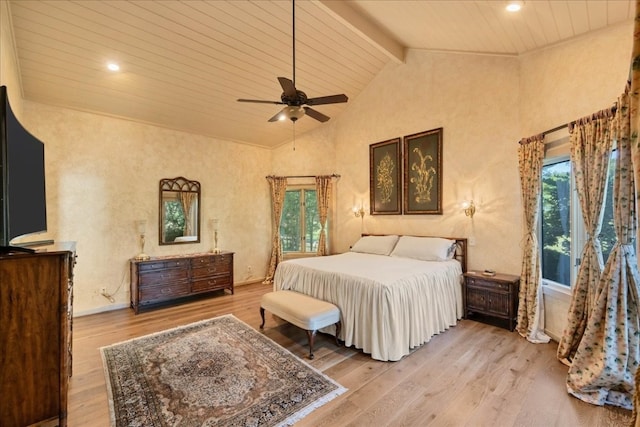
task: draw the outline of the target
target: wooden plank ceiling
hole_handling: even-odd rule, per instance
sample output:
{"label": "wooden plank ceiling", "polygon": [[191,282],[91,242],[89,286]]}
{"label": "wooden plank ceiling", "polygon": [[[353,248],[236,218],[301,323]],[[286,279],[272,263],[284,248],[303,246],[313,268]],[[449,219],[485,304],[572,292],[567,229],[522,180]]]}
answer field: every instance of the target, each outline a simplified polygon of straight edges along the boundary
{"label": "wooden plank ceiling", "polygon": [[[9,0],[8,4],[14,33],[23,95],[28,100],[117,117],[212,137],[272,148],[292,139],[292,122],[266,122],[282,108],[278,105],[237,103],[237,97],[278,101],[282,91],[276,77],[292,78],[292,5],[290,1],[248,1],[244,0],[186,1]],[[296,86],[310,97],[345,93],[352,101],[389,61],[401,61],[406,48],[507,55],[518,55],[592,31],[632,19],[634,4],[631,0],[547,1],[526,1],[521,12],[514,14],[505,13],[503,1],[408,1],[358,0],[339,2],[329,0],[299,1],[295,3],[296,39]],[[297,135],[323,125],[310,117],[303,117],[295,125]],[[317,110],[335,119],[349,103],[317,106]],[[119,62],[122,71],[113,74],[105,68],[108,61]]]}

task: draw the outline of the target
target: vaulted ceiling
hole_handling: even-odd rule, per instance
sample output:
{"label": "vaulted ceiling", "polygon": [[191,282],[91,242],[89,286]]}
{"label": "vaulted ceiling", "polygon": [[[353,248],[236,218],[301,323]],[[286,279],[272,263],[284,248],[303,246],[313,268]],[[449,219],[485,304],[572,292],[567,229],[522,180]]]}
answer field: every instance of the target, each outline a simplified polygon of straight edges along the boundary
{"label": "vaulted ceiling", "polygon": [[[246,98],[279,101],[282,90],[276,77],[293,78],[292,50],[292,3],[288,1],[202,1],[146,0],[136,1],[94,0],[66,1],[0,0],[9,4],[24,99],[112,116],[222,139],[269,147],[291,140],[292,122],[267,122],[282,106],[236,102],[237,98]],[[520,13],[506,13],[504,1],[298,0],[295,4],[295,84],[310,97],[345,93],[352,101],[389,61],[403,62],[406,49],[478,53],[516,56],[633,18],[635,2],[628,0],[525,1]],[[315,109],[335,119],[349,104],[318,105]],[[305,116],[295,123],[296,133],[302,133],[324,124]],[[108,61],[120,63],[120,72],[107,71]]]}

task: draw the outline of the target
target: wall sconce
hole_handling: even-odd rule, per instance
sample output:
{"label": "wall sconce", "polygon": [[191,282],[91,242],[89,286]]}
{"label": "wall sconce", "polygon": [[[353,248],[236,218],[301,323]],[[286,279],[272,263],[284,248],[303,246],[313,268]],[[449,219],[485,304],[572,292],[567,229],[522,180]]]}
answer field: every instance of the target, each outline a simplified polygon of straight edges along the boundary
{"label": "wall sconce", "polygon": [[475,205],[472,199],[471,201],[466,201],[462,203],[462,206],[464,210],[465,215],[471,218],[472,219],[475,213],[476,209]]}
{"label": "wall sconce", "polygon": [[359,207],[355,205],[352,209],[352,211],[355,217],[361,219],[361,234],[363,233],[364,227],[364,222],[365,210],[362,201]]}
{"label": "wall sconce", "polygon": [[363,206],[362,205],[359,207],[354,206],[352,209],[353,212],[355,217],[363,218],[365,214],[365,211]]}
{"label": "wall sconce", "polygon": [[138,232],[140,240],[140,245],[141,249],[139,254],[135,256],[135,260],[149,260],[150,256],[144,253],[145,240],[146,226],[146,220],[137,220],[136,223],[137,232]]}
{"label": "wall sconce", "polygon": [[219,220],[217,219],[211,219],[210,222],[210,227],[212,228],[213,232],[213,249],[210,251],[217,254],[220,253],[220,249],[218,247],[218,226]]}

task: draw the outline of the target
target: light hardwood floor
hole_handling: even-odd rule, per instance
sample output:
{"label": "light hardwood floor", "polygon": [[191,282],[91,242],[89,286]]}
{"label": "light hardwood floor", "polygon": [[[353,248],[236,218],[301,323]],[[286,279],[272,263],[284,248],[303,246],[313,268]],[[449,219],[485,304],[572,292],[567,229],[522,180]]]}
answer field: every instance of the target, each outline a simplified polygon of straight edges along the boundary
{"label": "light hardwood floor", "polygon": [[[353,348],[338,348],[330,337],[320,334],[316,340],[315,359],[309,363],[350,390],[314,412],[300,422],[298,426],[492,426],[627,426],[630,421],[631,412],[616,408],[592,406],[568,395],[565,386],[566,367],[555,359],[556,343],[532,345],[516,333],[470,320],[462,320],[454,327],[439,335],[398,362],[379,362]],[[252,284],[236,288],[235,295],[222,295],[204,300],[134,315],[132,310],[124,309],[74,319],[73,358],[73,376],[70,383],[68,422],[70,426],[109,426],[108,403],[100,347],[195,321],[230,313],[257,329],[260,323],[259,302],[262,294],[271,290],[270,285]],[[265,329],[265,334],[308,362],[305,332],[268,314]]]}

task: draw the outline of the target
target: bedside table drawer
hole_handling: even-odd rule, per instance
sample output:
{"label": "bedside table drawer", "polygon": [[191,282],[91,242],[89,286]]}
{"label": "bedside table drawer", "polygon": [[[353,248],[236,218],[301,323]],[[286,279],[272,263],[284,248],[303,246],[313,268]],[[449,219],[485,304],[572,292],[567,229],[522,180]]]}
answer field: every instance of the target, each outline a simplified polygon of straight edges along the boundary
{"label": "bedside table drawer", "polygon": [[508,292],[512,284],[493,281],[488,280],[483,278],[472,277],[467,279],[467,286],[479,287],[490,288],[496,290],[502,290]]}

